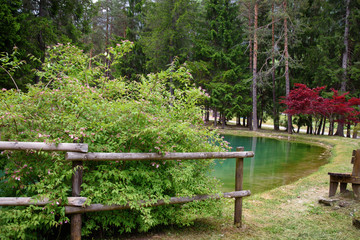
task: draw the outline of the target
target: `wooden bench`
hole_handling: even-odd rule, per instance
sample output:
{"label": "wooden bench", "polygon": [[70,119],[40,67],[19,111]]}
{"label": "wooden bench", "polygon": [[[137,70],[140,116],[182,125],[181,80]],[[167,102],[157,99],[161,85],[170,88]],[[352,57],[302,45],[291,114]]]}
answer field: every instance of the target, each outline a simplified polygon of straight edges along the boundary
{"label": "wooden bench", "polygon": [[330,178],[330,182],[329,197],[334,196],[337,190],[338,185],[340,182],[340,193],[344,193],[346,191],[347,185],[348,183],[352,183],[353,192],[354,192],[355,199],[360,199],[360,149],[356,150],[353,150],[353,154],[352,157],[351,162],[353,165],[353,169],[352,173],[333,173],[329,172]]}

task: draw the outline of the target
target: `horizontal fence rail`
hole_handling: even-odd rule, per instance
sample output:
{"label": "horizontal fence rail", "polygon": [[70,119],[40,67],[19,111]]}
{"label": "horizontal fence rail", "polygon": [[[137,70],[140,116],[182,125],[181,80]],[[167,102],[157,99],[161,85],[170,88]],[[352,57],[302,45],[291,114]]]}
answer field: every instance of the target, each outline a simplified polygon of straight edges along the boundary
{"label": "horizontal fence rail", "polygon": [[[146,207],[151,207],[163,205],[168,204],[175,204],[186,203],[194,201],[199,201],[211,198],[211,199],[230,198],[234,198],[250,196],[251,192],[248,190],[241,191],[228,192],[212,195],[199,195],[191,197],[172,197],[166,200],[158,200],[155,203],[150,200],[148,201],[139,201],[139,205]],[[129,209],[131,208],[129,204],[121,205],[115,205],[91,204],[88,206],[84,205],[87,199],[86,197],[67,197],[67,203],[65,206],[65,214],[73,214],[90,212],[116,210]],[[0,206],[31,206],[29,205],[44,206],[54,202],[47,199],[43,199],[39,200],[34,198],[26,197],[0,197]]]}
{"label": "horizontal fence rail", "polygon": [[[251,192],[249,190],[240,191],[230,192],[220,194],[212,195],[198,195],[191,197],[172,197],[167,200],[158,200],[154,203],[149,201],[140,201],[139,204],[140,206],[149,207],[159,206],[163,205],[172,204],[178,204],[204,200],[209,199],[219,199],[223,197],[226,198],[236,198],[250,196]],[[131,208],[129,204],[123,205],[114,205],[92,204],[85,207],[77,207],[73,206],[65,207],[65,214],[76,214],[90,212],[117,210],[129,209]]]}
{"label": "horizontal fence rail", "polygon": [[[44,206],[48,204],[54,203],[54,201],[50,201],[50,200],[46,198],[42,199],[38,199],[29,197],[0,197],[0,206],[28,206],[33,205],[40,206]],[[66,206],[73,206],[80,207],[84,206],[85,202],[87,198],[85,197],[68,197]]]}
{"label": "horizontal fence rail", "polygon": [[31,150],[52,151],[56,151],[77,152],[88,152],[88,144],[78,143],[61,143],[55,144],[55,143],[33,142],[12,142],[0,141],[0,150]]}
{"label": "horizontal fence rail", "polygon": [[151,160],[175,160],[180,159],[184,160],[189,159],[199,159],[232,158],[244,158],[253,157],[254,153],[251,151],[247,152],[200,152],[178,153],[168,153],[163,155],[156,153],[85,153],[67,152],[65,158],[66,160],[75,161],[128,161]]}
{"label": "horizontal fence rail", "polygon": [[[81,143],[58,143],[60,144],[37,142],[8,142],[0,141],[0,150],[28,150],[51,151],[66,151],[65,160],[72,161],[74,172],[72,180],[72,197],[67,197],[67,202],[65,205],[65,214],[71,214],[71,239],[81,239],[81,229],[82,221],[81,214],[89,212],[130,209],[131,207],[129,203],[122,205],[111,205],[95,204],[85,205],[87,197],[80,197],[83,171],[83,161],[126,161],[159,160],[179,160],[236,158],[235,181],[235,191],[220,194],[210,195],[199,195],[187,197],[172,197],[168,199],[152,200],[144,200],[137,203],[144,207],[151,207],[169,204],[177,204],[208,199],[231,198],[235,198],[234,223],[237,227],[241,227],[242,211],[242,197],[251,196],[250,190],[243,190],[243,158],[254,157],[254,152],[250,151],[244,151],[243,147],[236,148],[237,152],[213,152],[173,153],[160,154],[156,153],[87,153],[89,145]],[[55,203],[45,198],[41,199],[26,197],[2,197],[0,200],[0,206],[28,206],[33,205],[42,206]]]}

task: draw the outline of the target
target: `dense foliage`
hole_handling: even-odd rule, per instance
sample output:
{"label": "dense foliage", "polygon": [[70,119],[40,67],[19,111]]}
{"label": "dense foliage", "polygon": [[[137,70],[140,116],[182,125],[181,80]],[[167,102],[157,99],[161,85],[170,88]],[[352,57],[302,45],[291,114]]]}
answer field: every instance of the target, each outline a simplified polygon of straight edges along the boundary
{"label": "dense foliage", "polygon": [[[201,118],[201,112],[196,103],[206,97],[202,90],[192,87],[190,80],[191,76],[186,68],[182,66],[142,77],[141,82],[128,83],[122,78],[109,80],[104,73],[107,69],[101,62],[103,58],[90,58],[79,49],[71,45],[58,44],[48,50],[48,54],[40,74],[41,83],[29,86],[27,94],[20,91],[3,89],[0,93],[1,106],[0,111],[0,141],[82,142],[89,144],[89,152],[156,152],[162,154],[170,152],[223,151],[228,145],[215,133],[206,129]],[[181,224],[190,224],[199,212],[206,214],[218,212],[217,202],[191,203],[180,206],[165,206],[153,208],[140,208],[137,201],[146,200],[168,199],[173,196],[187,196],[214,193],[218,184],[217,180],[210,176],[212,161],[183,161],[85,162],[81,196],[88,197],[88,203],[123,204],[130,203],[132,210],[92,213],[83,215],[83,236],[101,232],[107,235],[136,230],[144,231],[156,225]],[[70,221],[64,213],[64,206],[67,197],[71,195],[72,163],[64,161],[64,153],[33,151],[18,152],[14,151],[2,151],[0,159],[0,168],[4,170],[0,185],[0,196],[50,198],[53,203],[43,207],[2,207],[0,213],[0,238],[49,238],[61,231],[61,227]],[[124,41],[108,51],[112,54],[106,56],[115,64],[132,46],[131,42]],[[174,96],[169,93],[169,77],[182,88],[174,88]],[[91,59],[93,68],[88,68]]]}
{"label": "dense foliage", "polygon": [[[91,56],[106,52],[120,40],[129,40],[135,42],[134,50],[114,66],[108,76],[124,76],[130,81],[140,81],[139,75],[166,69],[177,58],[180,64],[186,62],[192,70],[194,84],[207,90],[211,100],[202,102],[206,109],[220,112],[223,122],[236,116],[246,118],[252,116],[251,111],[256,113],[260,128],[262,120],[270,116],[274,119],[275,129],[278,129],[280,108],[279,99],[290,91],[295,83],[305,84],[310,87],[327,85],[328,91],[333,88],[343,93],[348,91],[351,96],[358,97],[360,48],[359,47],[359,2],[354,0],[326,1],[275,0],[271,1],[241,0],[237,1],[187,0],[178,1],[170,0],[110,0],[88,1],[19,0],[15,1],[0,1],[2,22],[0,26],[0,52],[6,52],[9,56],[14,46],[18,47],[18,58],[27,61],[12,74],[19,88],[26,91],[26,83],[35,83],[40,80],[32,69],[40,70],[47,50],[45,46],[63,42],[70,42],[80,47]],[[0,87],[15,88],[13,82],[4,69],[0,69]],[[251,74],[257,77],[253,78],[255,92],[251,93]],[[38,58],[40,62],[31,61],[29,54]],[[338,134],[343,135],[340,128]],[[112,63],[106,62],[107,67]],[[249,107],[253,101],[253,108]]]}
{"label": "dense foliage", "polygon": [[[319,94],[325,89],[325,86],[312,89],[303,84],[295,84],[295,88],[291,90],[289,96],[282,101],[287,107],[286,113],[293,115],[303,115],[313,117],[315,120],[315,126],[322,117],[328,119],[332,127],[334,122],[339,122],[347,124],[356,124],[360,122],[359,117],[360,113],[359,108],[360,102],[360,98],[351,97],[347,97],[348,93],[339,94],[337,90],[332,89],[332,95],[329,97],[323,97]],[[332,130],[330,126],[330,132]]]}

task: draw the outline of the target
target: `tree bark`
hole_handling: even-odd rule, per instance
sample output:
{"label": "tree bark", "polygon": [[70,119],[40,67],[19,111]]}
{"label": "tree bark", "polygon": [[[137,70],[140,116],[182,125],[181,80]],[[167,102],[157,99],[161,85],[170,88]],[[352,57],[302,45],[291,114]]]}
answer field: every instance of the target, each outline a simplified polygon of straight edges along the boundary
{"label": "tree bark", "polygon": [[351,136],[351,132],[350,134],[351,129],[351,125],[349,124],[347,124],[347,134],[346,135],[349,139]]}
{"label": "tree bark", "polygon": [[259,3],[255,2],[254,11],[254,39],[253,58],[253,69],[252,67],[253,72],[252,91],[253,108],[252,125],[252,130],[257,132],[258,128],[257,109],[257,59],[258,43],[257,38],[258,18],[258,4]]}
{"label": "tree bark", "polygon": [[328,135],[331,136],[333,135],[334,127],[334,120],[330,118],[329,117],[329,122],[330,122],[329,126],[329,130]]}
{"label": "tree bark", "polygon": [[319,125],[317,131],[317,135],[320,135],[323,123],[323,117],[321,117]]}
{"label": "tree bark", "polygon": [[358,133],[356,129],[357,125],[357,123],[355,123],[353,132],[353,136],[352,136],[355,140],[357,137]]}
{"label": "tree bark", "polygon": [[251,13],[252,11],[251,2],[248,7],[249,11],[248,12],[248,18],[249,34],[249,69],[251,74],[252,72],[253,57],[253,53],[252,38],[251,30],[252,26],[252,20]]}
{"label": "tree bark", "polygon": [[272,68],[273,66],[272,73],[272,84],[273,90],[272,88],[273,100],[273,114],[274,126],[274,130],[278,131],[279,129],[279,118],[277,108],[276,88],[275,75],[275,56],[274,58],[275,52],[275,26],[274,7],[274,1],[272,4],[272,47]]}
{"label": "tree bark", "polygon": [[107,58],[109,53],[108,49],[109,45],[110,36],[109,31],[110,20],[109,11],[110,11],[109,4],[109,0],[107,0],[106,3],[106,29],[105,50],[106,56],[105,61],[105,65],[107,72],[106,70],[105,76],[108,77],[110,76],[109,70],[110,66],[110,60]]}
{"label": "tree bark", "polygon": [[226,128],[225,127],[226,121],[226,117],[224,112],[223,111],[221,120],[222,122],[222,129]]}
{"label": "tree bark", "polygon": [[236,118],[236,124],[237,126],[241,126],[241,121],[240,116],[239,114]]}
{"label": "tree bark", "polygon": [[215,108],[213,113],[214,115],[214,127],[217,127],[217,109]]}
{"label": "tree bark", "polygon": [[[349,51],[349,44],[348,40],[349,30],[349,20],[350,10],[349,6],[350,4],[350,0],[345,0],[346,8],[345,24],[344,37],[344,49],[342,61],[342,68],[343,70],[342,79],[340,91],[343,92],[347,91],[346,90],[347,78],[348,55]],[[338,125],[335,135],[342,136],[343,138],[344,134],[344,124],[341,122],[339,122]]]}
{"label": "tree bark", "polygon": [[324,135],[326,123],[326,117],[324,117],[323,126],[322,127],[322,131],[321,135]]}
{"label": "tree bark", "polygon": [[205,122],[209,122],[210,110],[209,106],[205,106]]}
{"label": "tree bark", "polygon": [[[285,15],[284,20],[284,45],[285,63],[285,73],[286,91],[286,97],[290,96],[289,95],[290,89],[289,68],[289,63],[288,44],[288,33],[287,22],[287,18]],[[292,117],[289,113],[287,116],[288,120],[288,125],[287,130],[289,134],[292,134]],[[287,3],[287,1],[285,0],[283,3],[284,12],[286,13]]]}

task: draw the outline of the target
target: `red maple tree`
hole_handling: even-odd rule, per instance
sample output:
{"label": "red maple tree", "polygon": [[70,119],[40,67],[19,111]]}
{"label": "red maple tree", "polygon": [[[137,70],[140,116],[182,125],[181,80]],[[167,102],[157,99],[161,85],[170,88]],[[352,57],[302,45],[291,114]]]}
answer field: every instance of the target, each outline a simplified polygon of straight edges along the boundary
{"label": "red maple tree", "polygon": [[280,101],[288,107],[284,113],[295,115],[308,115],[314,117],[316,122],[323,117],[328,118],[331,126],[335,122],[340,122],[346,124],[354,124],[359,122],[360,111],[358,110],[360,103],[360,98],[347,98],[348,92],[339,95],[338,90],[332,89],[333,94],[331,98],[324,98],[320,96],[320,92],[326,88],[325,86],[313,88],[310,88],[303,84],[296,83],[294,89],[290,91],[289,96]]}

